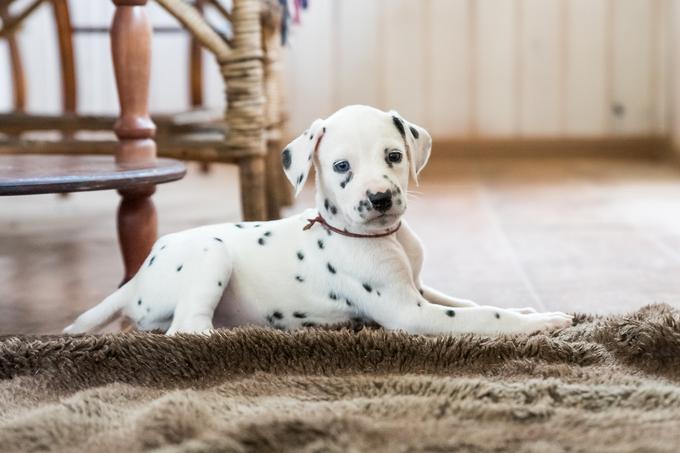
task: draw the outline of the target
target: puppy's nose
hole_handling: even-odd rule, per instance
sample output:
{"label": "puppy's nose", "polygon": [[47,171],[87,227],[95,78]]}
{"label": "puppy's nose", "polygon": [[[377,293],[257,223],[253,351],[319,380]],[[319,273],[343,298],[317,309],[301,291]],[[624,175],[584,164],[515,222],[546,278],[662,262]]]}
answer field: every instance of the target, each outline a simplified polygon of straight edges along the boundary
{"label": "puppy's nose", "polygon": [[388,191],[373,193],[369,192],[368,197],[374,209],[380,212],[385,212],[389,210],[392,206],[392,194],[391,190],[386,190]]}

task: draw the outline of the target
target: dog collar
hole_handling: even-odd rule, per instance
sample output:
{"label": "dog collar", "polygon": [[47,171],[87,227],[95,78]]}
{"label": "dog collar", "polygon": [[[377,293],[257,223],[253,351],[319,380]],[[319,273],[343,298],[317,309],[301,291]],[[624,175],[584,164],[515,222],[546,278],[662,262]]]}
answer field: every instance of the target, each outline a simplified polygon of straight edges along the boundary
{"label": "dog collar", "polygon": [[374,234],[365,234],[353,233],[346,230],[342,230],[330,225],[319,213],[315,218],[307,219],[309,223],[302,230],[308,230],[316,223],[320,223],[326,228],[338,234],[350,237],[357,238],[376,238],[388,236],[395,233],[399,230],[401,226],[401,221],[397,226],[390,230],[384,233]]}

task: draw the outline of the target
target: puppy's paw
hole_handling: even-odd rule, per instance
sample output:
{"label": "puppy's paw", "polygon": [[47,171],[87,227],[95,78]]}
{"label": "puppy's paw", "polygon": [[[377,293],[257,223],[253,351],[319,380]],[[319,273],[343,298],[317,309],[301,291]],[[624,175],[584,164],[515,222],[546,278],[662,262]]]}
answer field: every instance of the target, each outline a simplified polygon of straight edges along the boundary
{"label": "puppy's paw", "polygon": [[573,316],[562,312],[549,312],[547,313],[534,313],[524,315],[530,318],[527,327],[529,328],[528,333],[566,328],[572,325]]}
{"label": "puppy's paw", "polygon": [[213,327],[196,327],[198,328],[190,327],[182,327],[178,328],[172,328],[166,331],[166,335],[170,336],[174,336],[178,334],[191,334],[196,335],[209,336],[213,334],[217,330]]}

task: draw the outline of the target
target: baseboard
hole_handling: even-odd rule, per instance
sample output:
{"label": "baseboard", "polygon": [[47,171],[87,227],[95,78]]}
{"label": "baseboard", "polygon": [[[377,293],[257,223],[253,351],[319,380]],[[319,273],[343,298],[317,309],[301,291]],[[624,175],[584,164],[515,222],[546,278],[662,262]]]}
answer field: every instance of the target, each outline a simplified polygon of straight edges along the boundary
{"label": "baseboard", "polygon": [[680,152],[673,153],[673,146],[669,138],[665,136],[629,136],[625,137],[604,137],[562,138],[558,137],[536,138],[433,138],[433,150],[438,156],[469,157],[591,157],[614,158],[665,159],[675,156],[680,156]]}

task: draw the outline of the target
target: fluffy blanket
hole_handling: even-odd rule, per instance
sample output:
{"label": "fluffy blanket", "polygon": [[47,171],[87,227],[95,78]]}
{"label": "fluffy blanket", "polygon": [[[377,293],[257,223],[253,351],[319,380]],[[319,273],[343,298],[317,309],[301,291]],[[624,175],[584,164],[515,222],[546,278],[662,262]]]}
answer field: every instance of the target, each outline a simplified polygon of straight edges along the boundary
{"label": "fluffy blanket", "polygon": [[439,337],[412,336],[372,328],[312,329],[288,333],[262,328],[223,330],[209,336],[167,336],[141,333],[71,337],[0,337],[0,447],[1,451],[70,450],[113,452],[159,449],[163,451],[511,451],[515,452],[600,451],[678,451],[680,447],[680,313],[667,305],[651,305],[631,314],[604,318],[578,314],[576,325],[563,331],[529,336],[485,337],[470,335]]}

